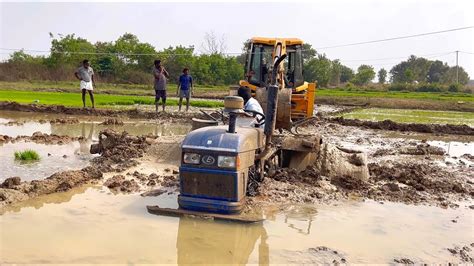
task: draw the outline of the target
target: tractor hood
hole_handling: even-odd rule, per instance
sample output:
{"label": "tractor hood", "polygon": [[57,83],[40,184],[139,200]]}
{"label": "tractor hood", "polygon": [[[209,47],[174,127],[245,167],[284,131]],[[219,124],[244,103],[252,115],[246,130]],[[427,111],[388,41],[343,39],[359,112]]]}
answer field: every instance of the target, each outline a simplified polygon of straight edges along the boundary
{"label": "tractor hood", "polygon": [[264,138],[263,129],[246,127],[236,127],[236,133],[227,133],[228,126],[210,126],[197,129],[189,133],[185,138],[182,144],[182,148],[185,149],[210,150],[236,153],[240,153],[252,150],[255,150],[264,146]]}

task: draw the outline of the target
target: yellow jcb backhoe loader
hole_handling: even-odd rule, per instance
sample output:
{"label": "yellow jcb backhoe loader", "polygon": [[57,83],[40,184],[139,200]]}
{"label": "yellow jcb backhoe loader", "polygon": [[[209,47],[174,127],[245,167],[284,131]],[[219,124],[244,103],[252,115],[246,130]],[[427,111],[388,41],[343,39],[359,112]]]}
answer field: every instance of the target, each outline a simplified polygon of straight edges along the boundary
{"label": "yellow jcb backhoe loader", "polygon": [[309,83],[304,81],[303,74],[303,41],[296,38],[269,38],[255,37],[250,40],[247,52],[245,68],[245,80],[241,80],[238,85],[248,87],[255,93],[256,99],[260,102],[265,112],[266,109],[266,86],[272,82],[271,80],[272,67],[277,60],[284,55],[286,55],[284,62],[279,65],[276,83],[279,85],[279,89],[276,128],[281,128],[290,129],[294,121],[312,117],[313,113],[315,96],[316,83]]}

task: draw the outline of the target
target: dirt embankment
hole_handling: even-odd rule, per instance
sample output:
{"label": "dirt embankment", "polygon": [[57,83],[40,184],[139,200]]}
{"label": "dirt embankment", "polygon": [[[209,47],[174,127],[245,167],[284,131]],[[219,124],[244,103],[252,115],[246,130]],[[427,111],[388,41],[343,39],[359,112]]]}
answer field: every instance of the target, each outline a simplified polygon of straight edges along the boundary
{"label": "dirt embankment", "polygon": [[332,145],[327,145],[321,149],[316,164],[299,173],[293,169],[279,169],[273,177],[265,179],[259,190],[260,195],[250,199],[251,205],[271,203],[308,203],[338,201],[355,197],[372,199],[378,201],[390,201],[411,204],[421,203],[446,207],[457,207],[456,201],[470,200],[474,199],[474,173],[471,166],[462,165],[443,166],[441,159],[445,156],[445,150],[423,143],[413,146],[403,146],[398,148],[377,150],[374,154],[377,160],[368,161],[364,153],[351,153],[344,149],[336,148]]}
{"label": "dirt embankment", "polygon": [[452,125],[428,124],[406,123],[399,123],[389,120],[379,121],[379,122],[359,120],[360,119],[347,119],[340,117],[334,118],[326,118],[326,121],[339,124],[346,126],[352,126],[373,129],[396,131],[408,131],[424,133],[441,134],[469,135],[474,135],[474,128],[470,127],[466,125]]}
{"label": "dirt embankment", "polygon": [[43,180],[35,180],[23,183],[19,177],[12,177],[5,180],[0,187],[0,206],[22,201],[41,195],[67,191],[72,188],[89,182],[98,180],[102,178],[102,173],[92,166],[91,166],[78,170],[73,170],[56,173]]}
{"label": "dirt embankment", "polygon": [[84,137],[79,137],[61,136],[53,134],[48,134],[39,132],[35,132],[32,136],[23,136],[11,137],[7,135],[0,135],[0,144],[3,143],[14,143],[20,141],[24,141],[33,142],[41,144],[55,144],[60,145],[68,143],[75,141],[80,141],[84,140]]}
{"label": "dirt embankment", "polygon": [[368,165],[370,177],[367,181],[356,179],[351,176],[342,176],[326,177],[315,167],[309,167],[304,171],[299,173],[291,169],[280,170],[274,177],[265,179],[260,189],[260,195],[250,201],[255,205],[261,201],[265,203],[309,203],[337,201],[355,197],[372,199],[378,201],[386,201],[401,202],[409,204],[426,203],[446,207],[457,207],[456,201],[474,198],[474,192],[473,183],[468,179],[452,173],[447,170],[437,166],[436,163],[429,164],[421,163],[386,161],[382,163],[372,163]]}
{"label": "dirt embankment", "polygon": [[133,166],[139,165],[136,158],[143,157],[146,150],[156,137],[150,136],[139,136],[141,137],[127,135],[127,132],[118,133],[111,129],[107,129],[99,133],[99,143],[91,145],[90,152],[93,154],[100,154],[101,156],[94,158],[91,162],[102,172],[120,172]]}
{"label": "dirt embankment", "polygon": [[461,103],[453,100],[443,101],[432,99],[402,99],[378,97],[371,98],[359,96],[344,97],[336,96],[323,96],[316,94],[316,104],[336,105],[341,106],[359,106],[374,107],[398,109],[414,109],[437,110],[446,111],[444,110],[472,112],[474,111],[474,104],[471,102],[465,102]]}
{"label": "dirt embankment", "polygon": [[57,113],[71,115],[87,115],[111,117],[123,117],[134,118],[157,119],[157,118],[169,121],[188,121],[190,122],[193,117],[204,118],[201,114],[196,113],[176,112],[171,112],[161,113],[143,111],[136,109],[119,110],[101,109],[85,109],[81,108],[67,107],[60,105],[47,105],[25,104],[21,104],[14,102],[0,102],[0,110],[48,113]]}
{"label": "dirt embankment", "polygon": [[130,167],[138,164],[136,159],[143,156],[150,144],[151,138],[130,136],[125,132],[120,134],[108,129],[99,134],[100,143],[95,146],[91,147],[93,153],[101,153],[100,157],[95,158],[91,161],[91,165],[80,170],[67,171],[56,173],[43,180],[23,181],[18,177],[7,178],[0,186],[0,207],[6,205],[16,202],[26,200],[40,195],[66,191],[74,187],[91,182],[96,182],[102,179],[103,173],[112,172],[119,172]]}

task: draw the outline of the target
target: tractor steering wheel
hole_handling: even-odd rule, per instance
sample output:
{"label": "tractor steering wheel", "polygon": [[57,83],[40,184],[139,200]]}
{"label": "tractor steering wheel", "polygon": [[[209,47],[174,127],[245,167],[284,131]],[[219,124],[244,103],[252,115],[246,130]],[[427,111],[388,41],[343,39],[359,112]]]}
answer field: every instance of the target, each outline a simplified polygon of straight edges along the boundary
{"label": "tractor steering wheel", "polygon": [[[244,112],[249,113],[251,113],[253,118],[255,118],[257,121],[256,127],[257,126],[259,127],[265,123],[265,116],[264,114],[257,111],[251,110],[244,110]],[[258,116],[260,117],[257,117]]]}

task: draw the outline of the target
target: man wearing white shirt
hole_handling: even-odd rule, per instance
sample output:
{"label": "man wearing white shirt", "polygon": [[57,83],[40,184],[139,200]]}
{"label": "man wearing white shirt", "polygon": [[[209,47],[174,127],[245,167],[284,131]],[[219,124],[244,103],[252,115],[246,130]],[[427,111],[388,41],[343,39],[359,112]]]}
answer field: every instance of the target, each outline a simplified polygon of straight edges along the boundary
{"label": "man wearing white shirt", "polygon": [[74,73],[77,79],[80,80],[80,88],[82,92],[82,97],[83,105],[84,109],[86,107],[85,98],[86,92],[88,92],[89,93],[92,105],[92,108],[95,108],[93,93],[93,89],[95,86],[94,72],[92,68],[91,66],[90,68],[89,59],[88,61],[87,59],[82,61],[82,66],[77,69],[75,73]]}
{"label": "man wearing white shirt", "polygon": [[[238,90],[238,96],[242,97],[244,101],[244,110],[254,111],[263,114],[264,112],[260,104],[256,99],[252,97],[250,88],[246,87],[240,87]],[[247,125],[251,126],[256,124],[256,120],[254,118],[248,119],[250,118],[241,118],[241,117],[237,120],[238,125]],[[257,117],[259,117],[258,114]]]}

